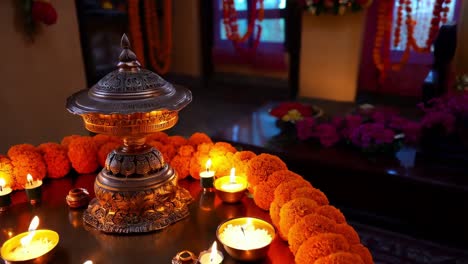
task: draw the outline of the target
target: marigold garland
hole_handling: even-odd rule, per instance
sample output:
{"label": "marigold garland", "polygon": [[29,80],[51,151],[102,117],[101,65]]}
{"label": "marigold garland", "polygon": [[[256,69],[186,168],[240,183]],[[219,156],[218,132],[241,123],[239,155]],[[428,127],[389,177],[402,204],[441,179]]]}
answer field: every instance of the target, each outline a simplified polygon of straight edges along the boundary
{"label": "marigold garland", "polygon": [[174,157],[170,163],[173,168],[175,169],[178,175],[179,180],[188,177],[190,174],[190,163],[192,156],[195,151],[194,147],[190,145],[184,145],[179,148],[178,154]]}
{"label": "marigold garland", "polygon": [[300,221],[303,217],[314,212],[314,210],[318,207],[317,203],[313,200],[306,198],[298,198],[290,201],[284,204],[280,209],[279,234],[282,239],[286,241],[288,239],[288,235],[291,227],[296,223]]}
{"label": "marigold garland", "polygon": [[360,244],[360,239],[358,234],[353,227],[346,223],[341,223],[343,224],[337,224],[334,233],[340,234],[344,236],[347,240],[350,245],[356,244]]}
{"label": "marigold garland", "polygon": [[302,179],[295,179],[287,181],[282,183],[275,189],[274,194],[274,199],[270,207],[270,216],[273,224],[279,229],[280,214],[280,210],[282,206],[286,203],[291,200],[291,194],[298,188],[306,186],[311,186],[310,183],[301,178]]}
{"label": "marigold garland", "polygon": [[207,134],[199,132],[195,132],[197,133],[192,134],[188,140],[188,143],[195,147],[195,148],[199,145],[203,143],[213,143],[213,142],[209,136]]}
{"label": "marigold garland", "polygon": [[70,162],[67,155],[67,151],[65,147],[57,143],[49,142],[48,143],[44,143],[38,146],[39,151],[41,152],[47,168],[47,177],[52,178],[61,178],[67,175],[70,171],[71,167]]}
{"label": "marigold garland", "polygon": [[332,220],[324,216],[314,213],[307,215],[294,224],[290,229],[288,236],[288,241],[291,252],[295,255],[300,246],[310,237],[312,237],[321,233],[334,233],[336,227],[336,223]]}
{"label": "marigold garland", "polygon": [[277,171],[282,170],[286,170],[287,168],[286,164],[277,156],[263,153],[253,158],[249,161],[246,173],[249,185],[253,188],[260,183],[266,181],[269,175]]}
{"label": "marigold garland", "polygon": [[341,224],[346,222],[345,216],[342,214],[340,210],[333,206],[329,205],[324,205],[326,206],[321,206],[316,209],[316,213],[320,214],[333,220],[338,224]]}
{"label": "marigold garland", "polygon": [[112,151],[120,146],[121,146],[121,144],[117,142],[113,141],[110,141],[105,143],[100,146],[97,155],[98,163],[100,166],[101,167],[105,167],[105,164],[108,154]]}
{"label": "marigold garland", "polygon": [[82,174],[91,173],[97,170],[99,166],[97,158],[97,151],[96,147],[92,138],[88,136],[83,136],[72,139],[68,146],[68,156],[72,165],[76,172]]}
{"label": "marigold garland", "polygon": [[6,156],[2,155],[0,155],[0,179],[1,177],[4,181],[5,179],[6,186],[14,186],[13,167],[11,160]]}
{"label": "marigold garland", "polygon": [[354,253],[360,256],[364,263],[365,264],[372,264],[374,263],[372,255],[369,250],[368,248],[361,244],[355,244],[350,246],[350,252]]}
{"label": "marigold garland", "polygon": [[234,153],[233,158],[233,162],[234,166],[236,169],[236,174],[237,176],[246,177],[246,174],[248,163],[251,159],[257,156],[254,152],[250,151],[239,151]]}
{"label": "marigold garland", "polygon": [[16,153],[10,156],[9,156],[12,162],[13,168],[13,173],[15,185],[11,187],[16,190],[24,189],[27,181],[27,175],[30,174],[32,175],[34,180],[42,180],[45,176],[47,171],[45,163],[41,154],[37,151],[25,151],[22,153]]}
{"label": "marigold garland", "polygon": [[309,187],[304,187],[296,189],[291,195],[291,199],[297,199],[295,198],[305,197],[314,200],[319,206],[324,205],[328,205],[329,203],[328,199],[325,194],[318,189],[308,186]]}
{"label": "marigold garland", "polygon": [[253,196],[255,204],[260,208],[264,210],[269,210],[270,206],[274,199],[274,192],[277,186],[286,181],[296,179],[302,179],[302,177],[295,173],[288,170],[281,170],[273,173],[268,177],[266,181],[261,183],[256,186]]}
{"label": "marigold garland", "polygon": [[68,135],[70,136],[66,136],[62,139],[60,144],[67,148],[67,150],[70,143],[73,139],[81,137],[80,135]]}
{"label": "marigold garland", "polygon": [[151,134],[146,137],[146,141],[148,142],[153,141],[158,141],[164,143],[168,143],[169,139],[169,136],[164,132],[159,131]]}
{"label": "marigold garland", "polygon": [[20,155],[18,154],[23,154],[28,151],[37,152],[37,148],[34,146],[30,144],[19,144],[17,145],[11,146],[7,152],[7,154],[10,158],[13,156]]}
{"label": "marigold garland", "polygon": [[335,253],[342,251],[349,251],[349,245],[345,238],[342,235],[329,233],[323,233],[309,238],[300,246],[295,256],[295,263],[314,263],[318,259],[329,255]]}
{"label": "marigold garland", "polygon": [[318,259],[313,263],[315,264],[365,264],[359,255],[353,253],[345,252],[337,252],[324,257],[322,257]]}

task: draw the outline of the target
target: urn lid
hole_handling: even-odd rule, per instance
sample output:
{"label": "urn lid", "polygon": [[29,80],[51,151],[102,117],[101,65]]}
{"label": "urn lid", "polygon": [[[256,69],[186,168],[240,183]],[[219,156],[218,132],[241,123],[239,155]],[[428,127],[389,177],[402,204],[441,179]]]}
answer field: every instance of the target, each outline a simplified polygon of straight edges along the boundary
{"label": "urn lid", "polygon": [[179,111],[191,102],[192,96],[191,91],[181,86],[173,85],[154,72],[142,68],[136,57],[135,53],[130,50],[130,43],[125,33],[121,40],[122,51],[119,57],[118,69],[111,72],[104,77],[89,89],[85,89],[71,95],[67,100],[66,108],[73,114],[87,114],[91,113],[110,114],[121,114],[144,113],[159,110]]}

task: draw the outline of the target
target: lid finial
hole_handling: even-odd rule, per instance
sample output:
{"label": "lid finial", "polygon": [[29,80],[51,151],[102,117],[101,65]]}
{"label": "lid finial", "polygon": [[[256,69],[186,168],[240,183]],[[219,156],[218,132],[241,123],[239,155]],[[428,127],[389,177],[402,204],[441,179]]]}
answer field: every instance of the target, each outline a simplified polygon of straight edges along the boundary
{"label": "lid finial", "polygon": [[125,63],[136,61],[137,61],[137,58],[135,54],[131,49],[130,51],[130,42],[126,34],[124,33],[121,39],[121,48],[123,49],[119,57],[119,61]]}

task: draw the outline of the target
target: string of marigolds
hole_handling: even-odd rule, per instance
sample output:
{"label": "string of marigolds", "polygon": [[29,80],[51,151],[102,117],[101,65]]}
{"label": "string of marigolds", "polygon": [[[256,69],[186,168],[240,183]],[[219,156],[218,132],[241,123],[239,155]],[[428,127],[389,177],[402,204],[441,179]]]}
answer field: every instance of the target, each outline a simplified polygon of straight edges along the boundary
{"label": "string of marigolds", "polygon": [[[451,0],[436,0],[431,21],[428,36],[424,46],[419,46],[415,38],[415,27],[417,23],[412,14],[412,0],[398,0],[397,17],[395,27],[393,43],[394,47],[399,45],[401,41],[401,28],[404,22],[407,33],[407,41],[403,53],[399,62],[392,64],[390,58],[391,44],[391,36],[393,16],[393,0],[383,0],[378,2],[377,28],[373,53],[373,60],[380,74],[380,81],[385,80],[388,70],[397,71],[408,62],[411,50],[422,53],[425,52],[430,52],[430,47],[438,33],[441,22],[446,24],[448,12],[450,11],[449,6]],[[404,11],[406,16],[404,16]]]}
{"label": "string of marigolds", "polygon": [[[154,70],[161,74],[165,74],[169,71],[171,64],[172,38],[172,0],[163,0],[163,15],[162,30],[159,23],[160,19],[158,15],[158,11],[154,0],[144,0],[143,5],[144,9],[140,10],[140,0],[127,0],[128,7],[129,29],[132,41],[132,47],[142,65],[145,66],[145,43],[148,52],[149,62]],[[141,25],[142,21],[141,12],[143,12],[144,26],[147,43],[144,42],[142,27]],[[164,37],[162,37],[161,30],[163,31]]]}
{"label": "string of marigolds", "polygon": [[[250,53],[255,51],[259,45],[262,28],[261,23],[264,18],[264,5],[263,0],[257,0],[251,1],[251,5],[249,9],[248,21],[248,25],[247,30],[245,34],[241,36],[239,32],[238,19],[238,14],[235,8],[234,0],[223,0],[223,22],[227,38],[232,41],[234,46],[238,52],[245,52]],[[255,27],[256,29],[256,34],[253,41],[253,44],[250,49],[246,49],[241,47],[240,43],[245,43],[251,37],[254,32]]]}

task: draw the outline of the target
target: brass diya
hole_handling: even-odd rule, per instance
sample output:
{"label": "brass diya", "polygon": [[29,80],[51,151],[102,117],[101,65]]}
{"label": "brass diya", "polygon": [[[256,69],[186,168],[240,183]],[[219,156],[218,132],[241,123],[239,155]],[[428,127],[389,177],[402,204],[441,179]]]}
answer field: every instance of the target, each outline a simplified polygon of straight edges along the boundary
{"label": "brass diya", "polygon": [[104,168],[97,176],[94,187],[96,196],[90,203],[83,216],[86,223],[104,232],[111,233],[134,233],[147,232],[161,229],[188,216],[188,204],[193,200],[188,191],[177,185],[177,175],[171,166],[165,162],[160,152],[145,143],[147,135],[173,127],[178,119],[178,112],[192,101],[191,91],[183,87],[174,86],[155,73],[142,68],[135,55],[130,49],[129,41],[124,33],[121,42],[122,51],[119,57],[118,69],[108,74],[90,89],[82,90],[67,98],[67,110],[83,117],[86,129],[92,132],[122,137],[124,142],[122,146],[112,151],[107,157]]}

